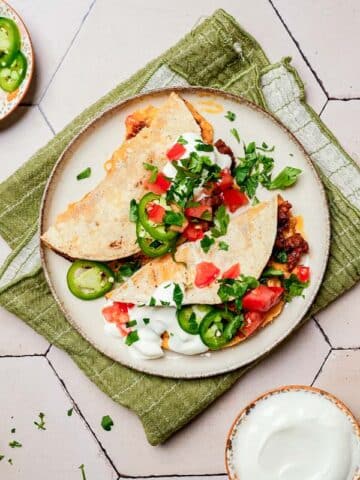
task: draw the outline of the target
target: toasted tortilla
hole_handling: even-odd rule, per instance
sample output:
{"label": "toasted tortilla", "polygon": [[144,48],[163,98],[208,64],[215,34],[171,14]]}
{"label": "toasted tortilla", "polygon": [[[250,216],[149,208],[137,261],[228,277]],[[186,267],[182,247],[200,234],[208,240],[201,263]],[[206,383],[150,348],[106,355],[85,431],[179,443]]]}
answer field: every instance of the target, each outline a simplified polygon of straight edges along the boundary
{"label": "toasted tortilla", "polygon": [[61,213],[51,227],[41,237],[44,244],[68,258],[107,261],[126,257],[140,251],[136,241],[135,225],[129,221],[129,206],[131,199],[139,200],[146,192],[143,184],[149,174],[143,166],[144,162],[152,164],[161,170],[167,162],[166,152],[182,133],[190,132],[201,135],[200,120],[196,118],[182,99],[176,93],[171,93],[166,102],[154,113],[150,125],[143,128],[132,138],[126,140],[107,163],[107,175],[95,189],[83,197],[80,201],[70,204],[65,212]]}
{"label": "toasted tortilla", "polygon": [[[217,294],[219,286],[217,282],[213,282],[209,287],[199,288],[194,285],[197,264],[201,262],[211,262],[221,270],[220,275],[236,263],[240,263],[240,270],[242,274],[258,278],[270,258],[277,231],[277,197],[275,196],[270,200],[259,204],[238,215],[231,218],[226,235],[218,238],[207,254],[201,249],[200,240],[195,242],[188,242],[178,247],[174,260],[170,254],[149,262],[118,288],[106,295],[114,301],[139,304],[147,304],[157,287],[164,282],[170,281],[182,285],[184,289],[183,304],[218,304],[222,302]],[[229,245],[229,249],[225,251],[218,248],[219,241],[224,241]]]}

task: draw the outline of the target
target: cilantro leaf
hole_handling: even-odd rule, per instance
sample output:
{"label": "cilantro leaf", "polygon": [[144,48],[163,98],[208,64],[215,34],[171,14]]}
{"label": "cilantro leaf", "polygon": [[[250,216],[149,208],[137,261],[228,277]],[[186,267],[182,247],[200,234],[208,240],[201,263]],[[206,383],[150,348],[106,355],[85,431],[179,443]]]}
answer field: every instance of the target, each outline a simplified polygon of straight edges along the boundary
{"label": "cilantro leaf", "polygon": [[219,245],[219,249],[222,250],[227,251],[229,250],[229,246],[226,242],[222,241],[220,241],[218,245]]}
{"label": "cilantro leaf", "polygon": [[175,283],[173,294],[173,299],[178,309],[181,307],[183,300],[183,292],[179,284]]}
{"label": "cilantro leaf", "polygon": [[13,434],[16,432],[16,428],[12,428],[11,431],[12,435]]}
{"label": "cilantro leaf", "polygon": [[104,415],[101,421],[101,425],[103,429],[107,431],[111,431],[111,430],[114,425],[113,421],[109,415],[106,415],[105,417]]}
{"label": "cilantro leaf", "polygon": [[242,306],[241,301],[247,290],[251,289],[256,288],[259,284],[258,280],[254,277],[241,275],[239,279],[223,279],[219,280],[220,286],[217,293],[220,298],[222,302],[226,302],[235,299],[235,304],[238,310],[240,310]]}
{"label": "cilantro leaf", "polygon": [[183,213],[179,212],[175,212],[171,210],[166,212],[164,216],[164,221],[165,225],[171,225],[182,226],[185,220]]}
{"label": "cilantro leaf", "polygon": [[4,455],[0,455],[0,461],[1,461],[6,457]]}
{"label": "cilantro leaf", "polygon": [[73,407],[71,408],[67,411],[67,416],[70,416],[68,417],[72,416],[73,412]]}
{"label": "cilantro leaf", "polygon": [[80,180],[88,178],[91,176],[91,169],[92,168],[88,167],[85,169],[76,176],[77,180]]}
{"label": "cilantro leaf", "polygon": [[156,301],[154,297],[151,297],[149,302],[149,306],[154,306],[156,305]]}
{"label": "cilantro leaf", "polygon": [[141,267],[141,263],[138,261],[130,261],[132,262],[127,262],[121,265],[116,273],[116,279],[118,282],[122,282],[126,280],[124,279],[131,276]]}
{"label": "cilantro leaf", "polygon": [[214,227],[211,228],[211,233],[214,238],[217,238],[222,236],[226,234],[227,232],[228,225],[230,221],[230,217],[226,210],[225,206],[221,205],[217,210],[215,214],[214,223]]}
{"label": "cilantro leaf", "polygon": [[299,176],[302,172],[302,170],[297,168],[286,166],[275,178],[275,179],[271,181],[267,188],[270,190],[279,189],[285,189],[295,184]]}
{"label": "cilantro leaf", "polygon": [[158,173],[158,168],[155,166],[151,164],[144,162],[143,165],[145,169],[151,172],[151,174],[148,181],[150,182],[148,183],[153,183],[156,181]]}
{"label": "cilantro leaf", "polygon": [[290,302],[294,297],[299,296],[303,296],[303,293],[304,289],[308,287],[310,282],[309,281],[305,282],[301,282],[295,274],[291,274],[289,278],[284,280],[284,286],[286,290],[285,295],[285,301]]}
{"label": "cilantro leaf", "polygon": [[238,132],[236,128],[232,128],[230,131],[230,132],[234,137],[237,141],[239,144],[240,142],[240,137]]}
{"label": "cilantro leaf", "polygon": [[282,270],[276,269],[272,267],[269,267],[265,269],[262,274],[262,277],[266,278],[271,277],[280,277],[284,276],[284,272]]}
{"label": "cilantro leaf", "polygon": [[14,440],[10,442],[9,441],[9,446],[12,448],[21,448],[22,446],[23,445],[19,442],[15,440]]}
{"label": "cilantro leaf", "polygon": [[135,199],[132,199],[130,202],[130,207],[129,218],[131,222],[136,222],[138,218],[138,207],[137,203]]}
{"label": "cilantro leaf", "polygon": [[280,263],[287,263],[288,257],[287,253],[283,250],[279,250],[281,251],[276,252],[274,256],[275,260]]}
{"label": "cilantro leaf", "polygon": [[87,480],[86,477],[85,469],[84,464],[83,464],[79,466],[79,468],[81,471],[82,476],[82,480]]}
{"label": "cilantro leaf", "polygon": [[236,118],[236,114],[235,113],[231,111],[227,111],[226,115],[225,113],[225,119],[226,117],[229,121],[233,122]]}
{"label": "cilantro leaf", "polygon": [[139,340],[139,338],[137,330],[133,330],[135,331],[130,332],[127,336],[125,340],[125,344],[128,346],[132,346],[131,345]]}
{"label": "cilantro leaf", "polygon": [[44,422],[45,414],[41,412],[39,414],[39,420],[38,422],[34,421],[33,423],[36,425],[39,430],[46,430],[45,425],[45,420]]}
{"label": "cilantro leaf", "polygon": [[212,152],[214,151],[214,147],[212,145],[204,143],[198,143],[195,145],[195,149],[198,151],[208,152]]}
{"label": "cilantro leaf", "polygon": [[215,242],[214,238],[211,238],[206,235],[201,239],[200,243],[202,250],[206,253],[208,253],[211,247]]}

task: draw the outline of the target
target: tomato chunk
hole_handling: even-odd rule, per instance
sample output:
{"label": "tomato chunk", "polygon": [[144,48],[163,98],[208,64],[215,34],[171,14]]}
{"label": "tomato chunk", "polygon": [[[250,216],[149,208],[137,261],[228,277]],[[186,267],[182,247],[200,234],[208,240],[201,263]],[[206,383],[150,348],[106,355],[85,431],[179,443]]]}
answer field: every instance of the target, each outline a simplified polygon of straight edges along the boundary
{"label": "tomato chunk", "polygon": [[243,298],[242,302],[245,310],[260,312],[266,312],[276,304],[278,303],[281,297],[284,290],[282,287],[270,287],[263,285],[259,285],[259,286],[247,293]]}
{"label": "tomato chunk", "polygon": [[159,172],[156,179],[154,183],[150,183],[149,181],[145,181],[144,184],[145,188],[146,188],[152,192],[160,195],[164,193],[170,188],[171,182],[160,172]]}
{"label": "tomato chunk", "polygon": [[224,169],[220,172],[221,178],[217,183],[216,186],[218,190],[223,191],[227,190],[233,186],[233,181],[234,181],[229,169]]}
{"label": "tomato chunk", "polygon": [[240,264],[238,263],[236,263],[223,273],[222,278],[225,279],[236,279],[240,274]]}
{"label": "tomato chunk", "polygon": [[196,267],[195,286],[199,288],[203,288],[209,286],[219,275],[220,271],[213,263],[209,262],[200,262]]}
{"label": "tomato chunk", "polygon": [[165,208],[160,205],[155,203],[151,203],[147,210],[148,219],[157,224],[162,223],[165,215]]}
{"label": "tomato chunk", "polygon": [[122,336],[125,336],[132,331],[126,325],[129,320],[128,309],[133,307],[135,305],[130,303],[115,302],[111,305],[107,306],[102,309],[102,313],[106,321],[110,323],[114,323]]}
{"label": "tomato chunk", "polygon": [[224,197],[224,201],[225,205],[229,208],[230,212],[234,212],[239,208],[244,205],[248,204],[248,199],[245,193],[237,189],[231,188],[228,189],[223,192]]}
{"label": "tomato chunk", "polygon": [[310,277],[310,267],[305,266],[301,265],[299,265],[294,269],[293,273],[298,277],[299,281],[304,282],[305,282],[309,281]]}
{"label": "tomato chunk", "polygon": [[184,237],[189,241],[195,241],[203,238],[204,236],[204,232],[202,226],[203,225],[189,223],[189,224],[186,228],[183,233]]}
{"label": "tomato chunk", "polygon": [[245,324],[241,329],[241,334],[245,336],[246,337],[248,337],[258,329],[261,325],[264,320],[265,316],[264,314],[254,311],[250,311],[245,313]]}
{"label": "tomato chunk", "polygon": [[184,146],[184,145],[177,143],[167,151],[167,156],[170,161],[174,161],[180,159],[185,152],[186,150]]}
{"label": "tomato chunk", "polygon": [[202,219],[204,214],[204,213],[209,212],[210,216],[212,214],[212,210],[211,206],[205,205],[197,205],[199,206],[189,207],[185,209],[185,215],[188,217],[192,217]]}

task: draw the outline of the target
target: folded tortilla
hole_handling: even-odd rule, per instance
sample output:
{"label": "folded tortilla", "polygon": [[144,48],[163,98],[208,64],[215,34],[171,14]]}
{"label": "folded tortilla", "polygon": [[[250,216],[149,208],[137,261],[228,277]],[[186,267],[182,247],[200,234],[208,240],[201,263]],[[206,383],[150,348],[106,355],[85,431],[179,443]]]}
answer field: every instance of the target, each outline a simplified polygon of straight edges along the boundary
{"label": "folded tortilla", "polygon": [[[209,287],[199,288],[194,285],[197,264],[201,262],[211,262],[221,270],[220,276],[234,264],[239,262],[241,274],[258,278],[266,265],[271,255],[277,232],[277,195],[273,198],[248,209],[244,213],[232,217],[226,234],[218,239],[207,254],[203,251],[199,241],[186,243],[179,246],[175,254],[175,260],[169,255],[152,260],[140,269],[127,281],[118,288],[110,292],[107,296],[115,301],[138,304],[147,304],[158,286],[165,282],[174,282],[180,284],[184,290],[183,304],[218,304],[222,302],[217,294],[219,286],[217,282],[213,282]],[[229,245],[229,249],[225,251],[218,248],[219,241],[224,241]]]}
{"label": "folded tortilla", "polygon": [[158,108],[149,126],[144,127],[136,136],[125,141],[120,148],[116,150],[108,163],[109,167],[106,176],[95,189],[83,197],[80,201],[70,204],[66,210],[57,217],[55,222],[41,237],[43,243],[57,252],[69,258],[108,261],[129,256],[139,251],[136,241],[135,225],[129,221],[129,207],[131,199],[139,200],[146,192],[143,184],[149,173],[144,169],[143,162],[152,164],[161,170],[167,161],[166,152],[176,141],[181,134],[189,132],[201,135],[202,130],[199,118],[177,94],[172,93],[164,104]]}

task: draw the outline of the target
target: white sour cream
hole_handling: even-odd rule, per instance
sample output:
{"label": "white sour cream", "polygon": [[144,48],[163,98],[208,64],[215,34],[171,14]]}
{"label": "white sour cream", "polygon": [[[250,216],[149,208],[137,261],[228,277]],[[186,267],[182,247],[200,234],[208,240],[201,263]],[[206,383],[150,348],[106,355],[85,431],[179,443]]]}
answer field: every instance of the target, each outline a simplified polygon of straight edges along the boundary
{"label": "white sour cream", "polygon": [[234,429],[233,433],[230,466],[236,476],[242,480],[351,480],[356,478],[357,469],[360,464],[360,443],[349,417],[329,399],[317,393],[304,390],[288,390],[276,393],[259,401],[255,405]]}

